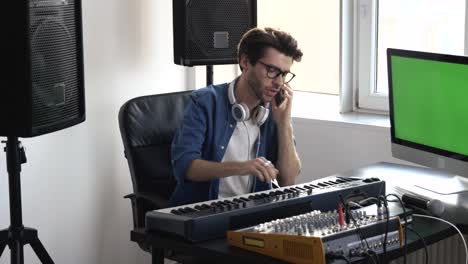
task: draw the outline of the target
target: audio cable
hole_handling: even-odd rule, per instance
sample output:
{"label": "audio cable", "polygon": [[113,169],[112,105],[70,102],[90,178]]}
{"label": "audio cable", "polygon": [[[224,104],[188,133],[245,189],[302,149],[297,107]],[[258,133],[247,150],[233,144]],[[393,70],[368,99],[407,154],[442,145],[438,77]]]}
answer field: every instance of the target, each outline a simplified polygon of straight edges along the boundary
{"label": "audio cable", "polygon": [[349,264],[351,263],[349,259],[344,256],[343,254],[331,253],[326,253],[325,255],[325,259],[328,261],[338,260],[342,260]]}
{"label": "audio cable", "polygon": [[[364,248],[364,247],[369,248],[369,245],[360,228],[359,225],[352,216],[349,212],[348,210],[349,205],[346,203],[345,202],[341,194],[340,193],[339,198],[345,209],[345,213],[353,222],[356,228],[356,232],[360,239],[361,246]],[[365,245],[364,246],[364,241],[367,244]]]}
{"label": "audio cable", "polygon": [[424,238],[415,230],[412,228],[408,226],[408,230],[409,230],[417,235],[419,239],[421,239],[422,242],[424,246],[425,254],[425,263],[428,264],[429,262],[428,248]]}
{"label": "audio cable", "polygon": [[404,228],[404,253],[403,257],[404,259],[403,263],[406,264],[407,262],[407,226],[408,222],[407,217],[406,210],[402,201],[396,194],[390,194],[386,195],[386,200],[389,201],[387,197],[392,196],[396,198],[400,204],[403,211],[404,219],[405,223]]}
{"label": "audio cable", "polygon": [[389,226],[389,219],[390,214],[387,201],[384,195],[380,195],[379,198],[379,202],[380,200],[383,204],[383,207],[385,207],[381,210],[384,210],[382,214],[383,217],[385,217],[386,221],[384,238],[382,242],[385,262],[389,262],[386,260],[388,259],[387,250],[387,242]]}
{"label": "audio cable", "polygon": [[431,216],[418,214],[413,214],[413,216],[425,218],[433,219],[441,221],[449,225],[455,229],[457,231],[461,238],[464,246],[465,252],[465,264],[468,264],[468,250],[466,242],[464,237],[462,233],[454,224],[450,222],[445,220],[438,217]]}
{"label": "audio cable", "polygon": [[[372,262],[376,264],[379,263],[380,263],[379,258],[376,252],[372,250],[367,250],[367,253],[370,258],[371,258]],[[374,256],[377,260],[377,263],[374,259]]]}
{"label": "audio cable", "polygon": [[[386,221],[384,237],[383,242],[382,240],[384,259],[386,262],[388,258],[387,253],[387,246],[386,242],[388,237],[389,223],[389,215],[390,217],[387,199],[384,195],[380,195],[378,198],[374,197],[369,197],[360,201],[357,203],[353,202],[352,205],[358,205],[362,207],[362,205],[376,204],[377,208],[377,214],[378,218],[382,220],[385,219]],[[377,257],[377,261],[379,261],[378,255],[367,246],[368,252],[372,253]],[[367,254],[372,260],[375,264],[375,262],[372,254]],[[406,264],[406,255],[404,258]],[[405,242],[406,240],[406,232],[405,234]],[[357,224],[353,219],[355,225]],[[365,236],[362,233],[361,236]],[[406,217],[405,222],[406,224]],[[405,244],[406,246],[406,241]]]}

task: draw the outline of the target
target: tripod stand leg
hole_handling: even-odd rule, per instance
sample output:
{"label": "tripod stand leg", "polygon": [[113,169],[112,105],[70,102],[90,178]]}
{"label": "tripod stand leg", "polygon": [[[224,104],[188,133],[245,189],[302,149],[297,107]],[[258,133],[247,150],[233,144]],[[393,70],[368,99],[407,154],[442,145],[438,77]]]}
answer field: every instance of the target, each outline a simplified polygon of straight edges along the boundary
{"label": "tripod stand leg", "polygon": [[32,248],[42,263],[43,264],[54,264],[54,263],[50,256],[42,244],[39,239],[34,239],[34,240],[30,242],[30,244]]}
{"label": "tripod stand leg", "polygon": [[4,150],[6,153],[7,165],[7,169],[9,177],[10,218],[11,226],[6,230],[0,230],[0,256],[7,244],[9,245],[11,253],[11,264],[24,264],[24,257],[23,246],[29,243],[42,263],[49,264],[53,264],[54,263],[42,244],[39,240],[37,234],[37,230],[30,228],[24,227],[22,221],[21,196],[21,185],[20,180],[21,164],[26,162],[26,158],[24,149],[16,136],[8,136]]}
{"label": "tripod stand leg", "polygon": [[0,230],[0,258],[3,253],[4,250],[8,244],[9,238],[9,233],[8,229],[3,229],[5,230]]}
{"label": "tripod stand leg", "polygon": [[7,243],[5,242],[0,242],[0,258],[1,256],[2,255],[4,250],[7,245]]}
{"label": "tripod stand leg", "polygon": [[20,240],[16,239],[18,240],[14,240],[12,244],[10,246],[11,256],[11,263],[14,264],[23,264],[24,262],[24,258],[23,245]]}

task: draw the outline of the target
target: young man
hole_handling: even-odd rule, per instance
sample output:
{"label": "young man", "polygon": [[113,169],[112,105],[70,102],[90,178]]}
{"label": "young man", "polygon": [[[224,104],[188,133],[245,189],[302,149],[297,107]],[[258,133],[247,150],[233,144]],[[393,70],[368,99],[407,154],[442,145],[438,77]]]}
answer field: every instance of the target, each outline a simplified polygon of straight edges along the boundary
{"label": "young man", "polygon": [[[232,82],[219,85],[213,85],[194,91],[185,112],[184,119],[174,138],[172,146],[172,162],[175,176],[178,183],[171,200],[172,205],[178,205],[228,197],[272,188],[271,182],[277,180],[280,186],[293,185],[301,167],[299,158],[295,148],[291,118],[291,110],[294,92],[288,83],[296,76],[290,72],[293,61],[301,61],[302,54],[295,39],[285,32],[269,28],[254,28],[244,34],[238,46],[238,60],[242,73]],[[279,104],[276,99],[278,93],[282,93],[283,101]]]}

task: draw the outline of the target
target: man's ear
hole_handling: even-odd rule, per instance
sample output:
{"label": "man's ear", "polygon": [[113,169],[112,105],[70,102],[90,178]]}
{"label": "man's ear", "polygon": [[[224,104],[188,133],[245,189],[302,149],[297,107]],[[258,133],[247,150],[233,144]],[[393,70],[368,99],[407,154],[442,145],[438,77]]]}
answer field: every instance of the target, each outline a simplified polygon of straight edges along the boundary
{"label": "man's ear", "polygon": [[249,68],[250,64],[248,57],[246,54],[242,54],[240,58],[240,62],[239,63],[243,70],[245,70]]}

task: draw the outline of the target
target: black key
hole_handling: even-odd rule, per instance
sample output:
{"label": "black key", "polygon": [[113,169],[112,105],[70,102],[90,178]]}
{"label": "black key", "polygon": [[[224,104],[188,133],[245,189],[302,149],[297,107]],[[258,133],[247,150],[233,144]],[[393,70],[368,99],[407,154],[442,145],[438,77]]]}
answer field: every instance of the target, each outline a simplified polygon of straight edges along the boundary
{"label": "black key", "polygon": [[263,199],[261,198],[263,197],[259,194],[255,194],[257,195],[254,195],[254,199],[257,200]]}
{"label": "black key", "polygon": [[351,178],[339,178],[348,182],[355,181],[355,179]]}
{"label": "black key", "polygon": [[233,201],[229,200],[224,200],[224,202],[231,205],[235,204]]}
{"label": "black key", "polygon": [[176,215],[180,215],[183,214],[176,209],[174,209],[170,211],[172,212],[171,213]]}
{"label": "black key", "polygon": [[217,201],[219,202],[216,202],[212,205],[215,206],[216,208],[220,208],[224,206],[222,203],[223,202]]}
{"label": "black key", "polygon": [[197,216],[197,217],[200,216],[204,216],[213,214],[216,210],[215,207],[208,206],[208,207],[203,208],[196,212],[190,214],[190,215]]}
{"label": "black key", "polygon": [[217,202],[221,205],[219,206],[225,206],[229,204],[223,201],[222,201]]}
{"label": "black key", "polygon": [[204,209],[212,208],[210,205],[206,204],[202,204],[201,207]]}
{"label": "black key", "polygon": [[184,208],[179,208],[178,211],[179,211],[181,215],[186,214],[189,212]]}
{"label": "black key", "polygon": [[188,207],[183,208],[189,213],[194,212],[198,211],[193,208],[189,207]]}

